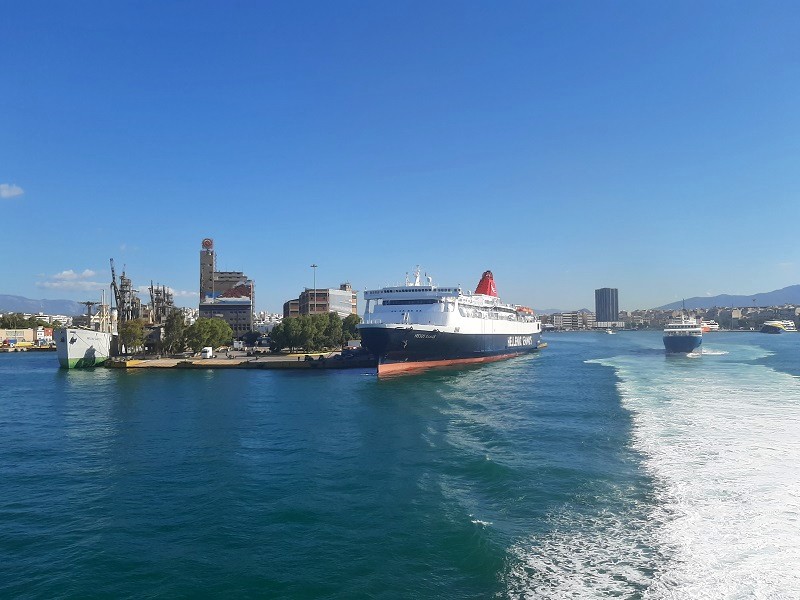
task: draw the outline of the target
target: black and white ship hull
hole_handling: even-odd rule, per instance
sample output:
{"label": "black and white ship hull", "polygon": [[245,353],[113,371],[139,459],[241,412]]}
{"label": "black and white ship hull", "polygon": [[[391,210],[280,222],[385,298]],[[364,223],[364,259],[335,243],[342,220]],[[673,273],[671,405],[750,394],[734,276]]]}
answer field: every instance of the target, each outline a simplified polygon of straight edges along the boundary
{"label": "black and white ship hull", "polygon": [[541,335],[541,321],[526,307],[501,303],[497,296],[491,272],[486,271],[475,293],[465,292],[458,288],[445,288],[420,284],[418,272],[414,283],[364,292],[367,303],[363,323],[359,325],[363,345],[378,359],[378,374],[385,374],[462,364],[489,362],[509,358],[535,350],[539,347]]}
{"label": "black and white ship hull", "polygon": [[373,326],[361,328],[362,343],[378,360],[378,372],[382,374],[442,366],[489,362],[514,357],[537,349],[541,338],[540,331],[514,335],[502,334],[479,334],[457,333],[411,327],[405,328]]}

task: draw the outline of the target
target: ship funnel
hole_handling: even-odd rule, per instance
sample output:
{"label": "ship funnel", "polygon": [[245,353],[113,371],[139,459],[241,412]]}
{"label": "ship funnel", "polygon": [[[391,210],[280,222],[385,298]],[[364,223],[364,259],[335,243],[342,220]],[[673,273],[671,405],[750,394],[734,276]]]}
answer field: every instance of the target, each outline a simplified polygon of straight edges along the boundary
{"label": "ship funnel", "polygon": [[479,283],[475,291],[475,294],[482,294],[496,297],[498,296],[492,272],[487,270],[483,274]]}

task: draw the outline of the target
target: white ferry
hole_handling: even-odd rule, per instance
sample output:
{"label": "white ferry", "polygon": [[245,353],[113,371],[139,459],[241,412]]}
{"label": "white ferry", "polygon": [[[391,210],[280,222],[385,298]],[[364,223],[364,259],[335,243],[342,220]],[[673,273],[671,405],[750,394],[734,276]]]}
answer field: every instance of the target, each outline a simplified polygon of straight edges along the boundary
{"label": "white ferry", "polygon": [[451,365],[497,361],[535,350],[539,347],[542,329],[540,320],[529,307],[502,303],[498,298],[492,271],[485,271],[475,292],[464,291],[459,287],[437,287],[428,276],[426,284],[421,283],[418,268],[412,281],[407,280],[404,286],[388,287],[364,292],[366,304],[363,321],[359,326],[363,345],[377,358],[379,375]]}
{"label": "white ferry", "polygon": [[665,348],[668,353],[690,353],[699,347],[702,343],[702,337],[703,330],[696,320],[682,315],[680,319],[675,319],[668,322],[663,332],[663,341]]}

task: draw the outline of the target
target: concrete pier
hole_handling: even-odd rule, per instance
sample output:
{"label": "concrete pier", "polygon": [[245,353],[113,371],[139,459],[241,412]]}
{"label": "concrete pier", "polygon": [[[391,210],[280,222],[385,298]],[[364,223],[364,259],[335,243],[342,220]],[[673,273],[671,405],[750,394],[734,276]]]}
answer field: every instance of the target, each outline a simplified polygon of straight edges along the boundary
{"label": "concrete pier", "polygon": [[261,354],[250,356],[241,352],[231,352],[227,355],[223,354],[207,360],[199,357],[163,358],[131,358],[117,357],[106,362],[105,366],[112,368],[135,369],[163,369],[167,368],[182,369],[330,369],[375,368],[377,364],[374,358],[342,358],[340,353],[275,355]]}

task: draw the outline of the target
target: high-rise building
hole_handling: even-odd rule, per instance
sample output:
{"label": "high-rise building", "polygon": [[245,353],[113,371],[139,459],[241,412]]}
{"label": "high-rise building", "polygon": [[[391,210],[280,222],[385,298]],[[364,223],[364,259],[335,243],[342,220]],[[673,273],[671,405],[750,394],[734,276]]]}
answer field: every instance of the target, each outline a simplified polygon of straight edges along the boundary
{"label": "high-rise building", "polygon": [[202,248],[200,252],[200,295],[199,316],[205,318],[222,318],[232,327],[235,338],[253,330],[254,286],[254,282],[246,277],[243,272],[235,271],[216,271],[216,262],[212,238],[205,238],[202,242]]}
{"label": "high-rise building", "polygon": [[618,321],[619,312],[618,299],[618,288],[602,288],[595,290],[595,313],[597,322],[614,322]]}

